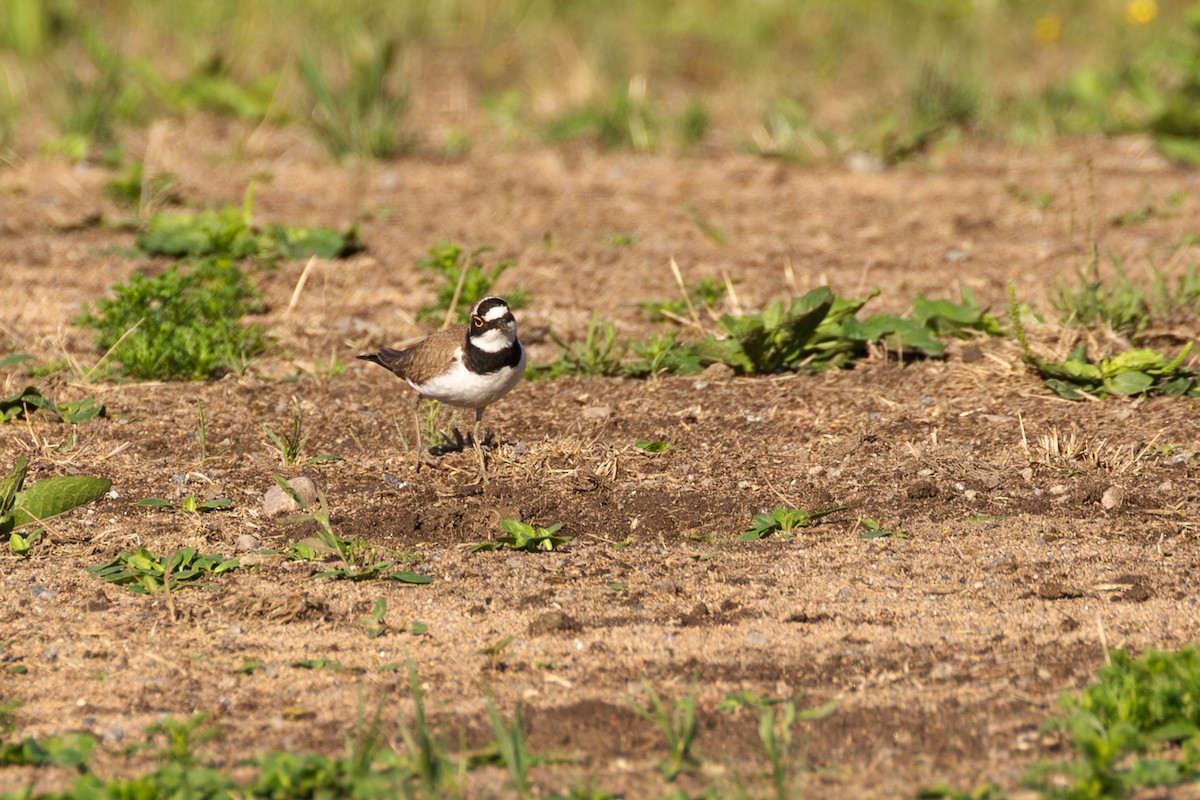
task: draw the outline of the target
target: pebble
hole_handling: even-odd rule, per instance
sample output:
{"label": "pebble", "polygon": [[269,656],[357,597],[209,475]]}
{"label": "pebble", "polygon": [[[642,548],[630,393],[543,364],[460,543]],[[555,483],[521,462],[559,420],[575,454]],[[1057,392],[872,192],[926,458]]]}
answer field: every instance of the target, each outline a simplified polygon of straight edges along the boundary
{"label": "pebble", "polygon": [[[273,517],[297,511],[299,507],[292,497],[277,485],[273,485],[264,493],[263,508],[263,514],[268,517]],[[317,498],[316,484],[309,478],[301,476],[289,480],[288,484],[307,505],[315,502]]]}
{"label": "pebble", "polygon": [[30,589],[30,593],[36,598],[46,600],[52,600],[57,596],[57,592],[40,585],[36,585]]}
{"label": "pebble", "polygon": [[611,415],[612,411],[611,407],[606,405],[598,405],[585,408],[581,413],[582,418],[587,421],[598,422],[604,421]]}
{"label": "pebble", "polygon": [[252,534],[247,533],[239,536],[235,543],[235,549],[239,552],[246,552],[256,550],[261,546],[261,542],[258,537]]}
{"label": "pebble", "polygon": [[1113,510],[1121,507],[1124,502],[1124,491],[1121,487],[1115,486],[1109,486],[1103,493],[1101,499],[1101,505],[1106,510]]}
{"label": "pebble", "polygon": [[746,640],[748,644],[759,646],[766,646],[769,642],[768,637],[760,633],[752,632],[746,635]]}
{"label": "pebble", "polygon": [[954,666],[947,662],[938,662],[930,669],[929,678],[936,681],[946,680],[954,676],[956,671]]}

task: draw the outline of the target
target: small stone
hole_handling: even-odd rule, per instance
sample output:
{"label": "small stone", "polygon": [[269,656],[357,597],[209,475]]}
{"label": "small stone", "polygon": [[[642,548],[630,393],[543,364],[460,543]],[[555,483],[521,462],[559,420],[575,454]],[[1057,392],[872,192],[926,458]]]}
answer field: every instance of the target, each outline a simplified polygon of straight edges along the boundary
{"label": "small stone", "polygon": [[1068,486],[1061,484],[1057,484],[1049,487],[1048,492],[1053,495],[1060,495],[1065,494],[1068,490]]}
{"label": "small stone", "polygon": [[952,664],[943,661],[935,663],[930,670],[929,677],[932,680],[939,681],[946,680],[954,676],[956,670]]}
{"label": "small stone", "polygon": [[1101,505],[1106,510],[1112,510],[1120,508],[1124,502],[1124,491],[1121,487],[1115,486],[1109,486],[1103,493],[1101,499]]}
{"label": "small stone", "polygon": [[596,422],[601,422],[607,420],[612,413],[611,407],[606,405],[598,405],[585,408],[581,413],[582,418],[587,421]]}
{"label": "small stone", "polygon": [[1026,467],[1018,473],[1023,480],[1027,481],[1031,481],[1034,473],[1032,468]]}
{"label": "small stone", "polygon": [[33,586],[29,592],[36,598],[44,600],[52,600],[57,596],[57,592],[51,589],[38,585]]}
{"label": "small stone", "polygon": [[752,632],[745,636],[747,643],[756,646],[766,646],[769,642],[768,637],[760,633]]}
{"label": "small stone", "polygon": [[[278,485],[274,485],[265,492],[263,503],[263,514],[268,517],[273,517],[298,511],[300,507],[291,496]],[[289,480],[288,484],[296,493],[306,505],[311,505],[317,500],[317,493],[315,484],[311,479],[301,476]]]}
{"label": "small stone", "polygon": [[235,543],[235,549],[239,552],[245,552],[257,550],[261,545],[260,539],[252,534],[245,533],[239,536]]}

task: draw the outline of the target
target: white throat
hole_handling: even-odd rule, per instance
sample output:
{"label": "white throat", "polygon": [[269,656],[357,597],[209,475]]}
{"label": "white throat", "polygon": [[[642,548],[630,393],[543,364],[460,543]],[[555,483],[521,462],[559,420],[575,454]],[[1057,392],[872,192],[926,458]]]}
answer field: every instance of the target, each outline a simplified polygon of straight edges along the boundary
{"label": "white throat", "polygon": [[487,331],[481,335],[470,337],[471,344],[484,352],[495,353],[508,349],[516,339],[515,332],[498,328]]}

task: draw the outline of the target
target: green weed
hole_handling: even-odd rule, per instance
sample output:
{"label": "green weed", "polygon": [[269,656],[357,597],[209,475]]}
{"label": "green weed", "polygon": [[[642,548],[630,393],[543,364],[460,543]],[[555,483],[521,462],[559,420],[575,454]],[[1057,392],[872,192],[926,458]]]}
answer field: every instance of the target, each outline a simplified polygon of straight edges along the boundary
{"label": "green weed", "polygon": [[112,286],[113,297],[98,300],[94,311],[87,306],[74,323],[97,330],[95,344],[106,356],[120,363],[124,374],[147,380],[196,380],[210,378],[224,370],[243,371],[252,359],[264,350],[269,339],[262,325],[241,325],[242,316],[261,310],[257,289],[239,268],[226,259],[203,259],[173,264],[165,272],[151,279],[135,273],[127,283]]}
{"label": "green weed", "polygon": [[493,541],[474,544],[466,550],[471,553],[504,549],[529,552],[552,551],[570,541],[571,537],[554,535],[562,527],[562,523],[555,523],[546,528],[533,526],[519,520],[506,519],[501,522],[501,528],[507,535],[497,537]]}
{"label": "green weed", "polygon": [[407,146],[401,124],[408,105],[406,93],[395,90],[392,75],[399,51],[396,40],[374,40],[364,35],[347,47],[344,56],[345,80],[339,85],[333,84],[315,57],[306,54],[299,61],[299,70],[307,95],[305,118],[332,155],[340,159],[350,155],[368,158],[389,158]]}
{"label": "green weed", "polygon": [[1102,357],[1097,363],[1088,357],[1086,342],[1080,344],[1061,362],[1039,357],[1032,352],[1022,325],[1014,288],[1009,284],[1010,314],[1012,323],[1026,363],[1037,371],[1048,387],[1063,397],[1079,401],[1087,397],[1163,395],[1176,396],[1200,396],[1200,376],[1184,366],[1192,347],[1191,341],[1172,360],[1152,349],[1132,349],[1120,354]]}
{"label": "green weed", "polygon": [[817,520],[835,513],[848,510],[845,505],[811,513],[799,509],[778,507],[769,514],[755,514],[750,527],[737,537],[738,540],[747,541],[764,539],[780,533],[785,539],[795,529],[809,526]]}
{"label": "green weed", "polygon": [[529,752],[523,736],[521,707],[519,703],[514,710],[511,723],[506,725],[494,703],[489,703],[487,713],[493,730],[500,759],[509,773],[509,781],[517,796],[526,800],[533,797],[532,786],[528,772],[537,761]]}
{"label": "green weed", "polygon": [[1200,780],[1200,697],[1195,690],[1200,683],[1200,649],[1187,647],[1175,652],[1150,650],[1137,659],[1122,651],[1109,651],[1110,662],[1096,672],[1096,682],[1077,694],[1064,694],[1059,701],[1065,716],[1050,725],[1067,732],[1075,760],[1062,763],[1044,763],[1031,770],[1028,781],[1052,798],[1082,800],[1131,797],[1142,787],[1171,787]]}
{"label": "green weed", "polygon": [[697,763],[693,750],[696,733],[697,698],[693,687],[687,694],[677,699],[664,701],[645,678],[642,682],[648,700],[645,706],[627,700],[627,705],[640,716],[654,724],[662,736],[668,753],[660,764],[660,771],[664,779],[672,782],[683,772]]}
{"label": "green weed", "polygon": [[280,457],[283,466],[304,468],[318,463],[343,460],[340,455],[325,454],[303,459],[301,457],[308,440],[303,434],[303,415],[298,401],[293,398],[293,411],[290,430],[282,436],[263,423],[263,430],[271,444]]}
{"label": "green weed", "polygon": [[[516,264],[512,259],[504,259],[487,268],[480,256],[493,250],[488,246],[479,246],[468,253],[461,246],[442,240],[431,247],[426,255],[415,262],[415,268],[430,275],[422,281],[435,284],[436,301],[419,309],[416,316],[420,320],[443,323],[447,317],[457,324],[465,324],[470,308],[480,299],[493,293],[493,288],[503,273]],[[522,308],[528,303],[528,294],[520,290],[505,294],[506,301],[512,309]]]}
{"label": "green weed", "polygon": [[105,195],[120,205],[137,210],[141,214],[144,209],[156,208],[167,202],[177,202],[180,198],[176,191],[178,180],[174,174],[169,172],[157,173],[147,179],[143,160],[132,161],[123,175],[107,180],[104,185]]}
{"label": "green weed", "polygon": [[553,379],[568,375],[576,375],[601,377],[622,375],[624,369],[622,361],[627,350],[627,344],[618,341],[618,336],[615,326],[611,322],[601,321],[598,314],[593,313],[583,340],[575,343],[567,343],[551,330],[550,337],[560,350],[557,360],[546,365],[531,365],[527,370],[527,376],[533,379]]}
{"label": "green weed", "polygon": [[279,224],[256,225],[252,224],[253,188],[251,183],[242,207],[227,206],[198,213],[160,213],[152,216],[135,239],[140,252],[149,255],[161,255],[188,258],[218,258],[232,260],[251,258],[265,262],[283,259],[299,259],[313,257],[328,259],[343,258],[365,249],[356,227],[352,225],[341,231],[319,226],[291,226]]}
{"label": "green weed", "polygon": [[201,555],[195,547],[180,548],[169,556],[157,555],[140,546],[133,551],[122,551],[110,562],[85,568],[85,570],[108,583],[120,586],[135,594],[150,594],[166,590],[172,593],[188,586],[201,586],[211,588],[208,584],[197,583],[199,578],[210,575],[214,576],[242,567],[238,559],[227,559],[214,555]]}
{"label": "green weed", "polygon": [[43,148],[48,153],[62,155],[76,162],[84,161],[100,148],[104,162],[115,165],[121,160],[116,127],[123,122],[140,120],[145,107],[145,95],[134,80],[130,64],[98,31],[88,28],[80,31],[79,47],[60,53],[60,70],[65,108],[57,114],[60,136],[44,143]]}
{"label": "green weed", "polygon": [[29,419],[31,414],[37,411],[42,411],[58,421],[77,424],[106,415],[106,408],[92,397],[86,397],[78,400],[57,402],[45,396],[35,387],[27,385],[24,389],[8,397],[0,398],[0,423],[21,419]]}
{"label": "green weed", "polygon": [[654,147],[658,126],[646,97],[645,84],[636,80],[614,92],[604,101],[581,107],[558,118],[545,127],[545,136],[552,141],[590,140],[604,149],[628,149],[640,152],[650,152]]}
{"label": "green weed", "polygon": [[58,477],[39,480],[26,488],[25,484],[28,468],[25,458],[18,458],[12,471],[0,480],[0,536],[10,535],[14,530],[28,525],[41,523],[94,500],[107,493],[111,486],[111,480],[79,476]]}
{"label": "green weed", "polygon": [[666,374],[686,375],[701,372],[704,368],[703,360],[694,349],[680,340],[678,331],[673,331],[666,335],[652,334],[642,341],[631,341],[628,346],[634,351],[636,358],[622,364],[622,374],[628,377],[654,379]]}
{"label": "green weed", "polygon": [[218,510],[231,508],[233,504],[229,498],[217,498],[201,501],[190,495],[184,498],[177,506],[164,499],[156,497],[145,498],[138,501],[137,505],[143,507],[176,510],[193,514],[206,513]]}
{"label": "green weed", "polygon": [[1159,319],[1179,313],[1194,313],[1200,310],[1200,268],[1194,263],[1173,280],[1150,263],[1148,284],[1134,279],[1125,269],[1120,259],[1112,256],[1112,277],[1107,278],[1101,274],[1098,254],[1093,254],[1087,266],[1078,270],[1074,286],[1058,285],[1051,301],[1064,323],[1084,326],[1105,325],[1118,332],[1135,335],[1144,330],[1153,319]]}
{"label": "green weed", "polygon": [[432,578],[399,568],[402,560],[388,549],[376,547],[360,537],[343,538],[333,530],[330,520],[328,503],[323,493],[319,492],[317,505],[309,506],[282,477],[275,475],[276,483],[302,508],[302,513],[286,520],[290,523],[314,522],[318,527],[315,545],[307,542],[292,543],[287,549],[290,556],[299,560],[316,561],[326,554],[334,554],[343,565],[339,567],[328,567],[314,575],[319,579],[360,581],[369,580],[388,580],[411,584],[427,584],[432,582]]}
{"label": "green weed", "polygon": [[696,284],[685,285],[684,290],[688,296],[687,300],[680,298],[661,300],[643,301],[638,303],[644,318],[653,322],[660,322],[668,319],[679,320],[686,319],[689,313],[689,308],[716,310],[725,299],[728,289],[724,281],[709,277],[703,277]]}
{"label": "green weed", "polygon": [[12,352],[0,358],[0,369],[4,369],[30,361],[34,358],[26,353],[18,352]]}
{"label": "green weed", "polygon": [[863,518],[859,520],[859,524],[863,527],[864,531],[859,538],[865,540],[880,538],[909,538],[908,532],[901,529],[888,529],[883,527],[877,520],[870,518]]}
{"label": "green weed", "polygon": [[780,96],[769,100],[754,129],[751,141],[742,146],[745,151],[761,156],[782,159],[807,164],[827,161],[839,155],[842,149],[835,134],[815,124],[810,105],[794,97]]}

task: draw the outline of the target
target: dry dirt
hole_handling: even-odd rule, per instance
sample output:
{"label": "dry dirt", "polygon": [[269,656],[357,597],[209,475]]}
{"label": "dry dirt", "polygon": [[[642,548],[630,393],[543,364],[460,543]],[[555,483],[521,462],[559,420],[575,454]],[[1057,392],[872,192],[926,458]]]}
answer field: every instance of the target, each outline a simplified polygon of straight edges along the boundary
{"label": "dry dirt", "polygon": [[[534,773],[543,790],[582,781],[635,798],[662,795],[659,734],[627,705],[644,701],[643,678],[667,697],[697,692],[703,768],[679,779],[688,793],[763,769],[752,714],[716,710],[735,690],[841,704],[828,718],[802,727],[809,797],[904,797],[943,778],[963,788],[988,779],[1013,788],[1034,759],[1063,755],[1062,741],[1040,730],[1061,691],[1082,688],[1110,648],[1177,648],[1200,635],[1197,599],[1200,416],[1192,399],[1068,403],[1045,390],[1007,339],[955,345],[946,359],[900,363],[878,356],[836,374],[740,378],[717,374],[646,381],[589,378],[524,383],[488,411],[493,479],[483,494],[470,490],[474,453],[450,453],[417,475],[398,431],[409,432],[410,395],[396,380],[353,355],[423,333],[410,315],[432,296],[411,265],[437,239],[490,246],[517,261],[497,289],[527,288],[534,299],[517,317],[525,333],[550,326],[566,339],[580,337],[593,312],[634,336],[650,332],[634,302],[675,296],[671,255],[689,280],[728,273],[747,309],[789,292],[788,265],[800,290],[824,282],[843,295],[881,288],[869,310],[903,311],[916,292],[957,299],[961,287],[1000,310],[1008,281],[1038,311],[1083,261],[1093,220],[1100,244],[1138,271],[1150,260],[1175,273],[1196,256],[1180,239],[1196,232],[1197,174],[1165,166],[1142,140],[1086,141],[1044,152],[969,147],[930,163],[877,172],[805,167],[719,152],[687,159],[544,150],[339,168],[291,135],[221,131],[194,121],[158,133],[151,164],[176,174],[186,203],[240,202],[247,181],[258,176],[258,220],[339,225],[360,218],[366,254],[316,265],[294,311],[286,310],[303,263],[256,274],[277,346],[246,373],[205,384],[84,384],[75,370],[32,381],[55,398],[100,397],[109,416],[74,427],[41,420],[0,426],[0,469],[27,456],[32,479],[81,473],[112,478],[114,494],[49,524],[49,541],[28,560],[0,557],[0,658],[29,672],[0,671],[0,699],[24,701],[14,717],[31,736],[85,729],[115,747],[165,715],[209,711],[224,736],[204,747],[221,766],[273,747],[338,754],[362,709],[385,699],[401,720],[413,709],[403,673],[376,669],[409,660],[419,669],[435,724],[452,741],[484,742],[489,698],[507,712],[523,702],[529,748],[572,760]],[[88,368],[99,357],[72,318],[113,283],[164,265],[114,253],[133,242],[129,230],[97,223],[127,215],[103,196],[104,171],[33,161],[0,172],[0,347]],[[286,426],[294,397],[304,412],[310,454],[337,453],[345,460],[303,469],[325,491],[336,530],[417,555],[430,586],[314,581],[309,564],[242,552],[256,567],[168,597],[136,597],[83,571],[139,544],[161,553],[186,545],[230,556],[244,533],[273,548],[314,533],[261,516],[262,495],[282,469],[261,428]],[[570,544],[554,553],[465,552],[463,545],[493,538],[503,517],[562,524]],[[755,514],[780,506],[850,509],[785,541],[732,542]],[[231,497],[234,509],[195,516],[139,508],[141,497]],[[420,619],[428,632],[368,638],[358,621],[383,596],[393,624]],[[1053,326],[1031,332],[1044,351],[1065,353],[1071,334]],[[1159,340],[1172,350],[1200,332],[1195,319],[1179,321]],[[196,400],[203,399],[211,461],[198,467]],[[1151,205],[1157,212],[1140,225],[1110,226],[1112,216]],[[0,774],[0,792],[22,788],[35,773],[15,768]],[[910,536],[863,540],[860,517]],[[474,794],[504,795],[500,771],[484,771]],[[673,449],[651,456],[632,447],[636,439],[666,439]],[[343,671],[294,669],[294,661],[336,659]],[[699,230],[691,210],[728,235],[722,246]],[[1053,195],[1044,212],[1006,186]],[[1,373],[6,395],[30,381],[14,367]],[[557,348],[547,341],[530,346],[533,362],[552,360]],[[250,676],[232,672],[250,658],[268,665]],[[37,773],[39,789],[55,788],[62,775]],[[632,234],[630,247],[603,243],[609,233]],[[498,658],[480,651],[511,637]]]}

